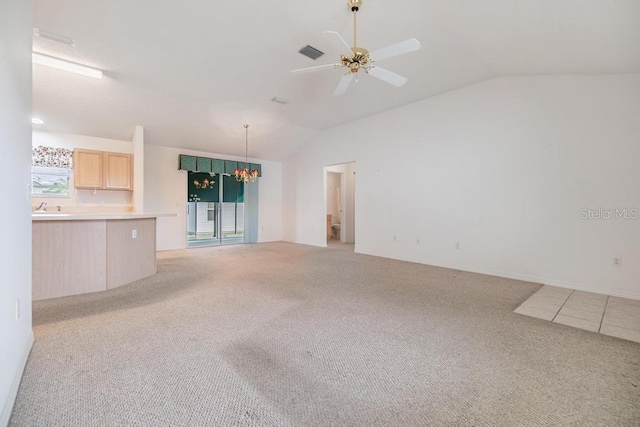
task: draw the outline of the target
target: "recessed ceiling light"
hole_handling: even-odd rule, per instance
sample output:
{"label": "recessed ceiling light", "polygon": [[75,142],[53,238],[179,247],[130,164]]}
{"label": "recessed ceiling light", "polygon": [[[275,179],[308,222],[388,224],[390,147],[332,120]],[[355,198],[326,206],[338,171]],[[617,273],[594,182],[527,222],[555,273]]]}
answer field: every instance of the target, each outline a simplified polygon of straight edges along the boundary
{"label": "recessed ceiling light", "polygon": [[103,74],[101,70],[73,62],[54,57],[34,52],[33,51],[32,56],[33,63],[43,65],[62,70],[98,79],[101,79]]}
{"label": "recessed ceiling light", "polygon": [[44,124],[44,121],[40,118],[35,117],[33,118],[32,119],[32,124],[36,125],[40,125]]}
{"label": "recessed ceiling light", "polygon": [[277,97],[275,97],[271,99],[272,102],[280,104],[285,105],[289,103],[289,101],[285,99]]}

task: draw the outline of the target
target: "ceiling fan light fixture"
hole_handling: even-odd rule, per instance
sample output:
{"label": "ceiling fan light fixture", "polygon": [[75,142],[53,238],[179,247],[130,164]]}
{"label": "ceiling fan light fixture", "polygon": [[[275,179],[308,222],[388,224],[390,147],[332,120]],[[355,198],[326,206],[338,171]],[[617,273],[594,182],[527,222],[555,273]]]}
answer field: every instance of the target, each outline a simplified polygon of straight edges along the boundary
{"label": "ceiling fan light fixture", "polygon": [[333,43],[342,53],[338,63],[291,70],[292,73],[312,72],[330,68],[347,68],[333,95],[343,95],[346,91],[352,80],[358,81],[358,73],[362,70],[369,75],[394,86],[399,87],[407,82],[407,78],[377,66],[378,61],[415,51],[420,50],[420,42],[415,39],[410,39],[370,52],[366,49],[357,46],[357,13],[362,5],[362,0],[348,0],[347,4],[353,15],[353,44],[349,45],[337,31],[326,31],[322,32],[329,37]]}
{"label": "ceiling fan light fixture", "polygon": [[357,12],[362,5],[362,0],[349,0],[348,3],[349,10],[353,12]]}

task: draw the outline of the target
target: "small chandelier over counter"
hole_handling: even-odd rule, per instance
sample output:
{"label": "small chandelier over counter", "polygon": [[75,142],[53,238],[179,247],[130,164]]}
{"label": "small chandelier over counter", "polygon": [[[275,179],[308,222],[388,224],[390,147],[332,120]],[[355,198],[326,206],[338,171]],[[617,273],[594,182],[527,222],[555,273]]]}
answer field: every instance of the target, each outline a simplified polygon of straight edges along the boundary
{"label": "small chandelier over counter", "polygon": [[234,169],[234,174],[237,181],[246,184],[250,182],[255,182],[257,179],[259,174],[258,170],[250,170],[249,168],[250,164],[248,162],[248,130],[249,124],[244,124],[245,132],[245,168],[240,170],[237,166],[235,170]]}

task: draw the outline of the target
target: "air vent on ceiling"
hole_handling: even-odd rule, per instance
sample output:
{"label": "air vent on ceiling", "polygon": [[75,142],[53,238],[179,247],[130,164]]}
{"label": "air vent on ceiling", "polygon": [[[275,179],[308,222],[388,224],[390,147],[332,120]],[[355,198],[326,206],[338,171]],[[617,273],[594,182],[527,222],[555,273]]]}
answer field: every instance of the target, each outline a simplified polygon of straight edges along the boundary
{"label": "air vent on ceiling", "polygon": [[315,60],[324,54],[325,53],[309,45],[308,45],[299,50],[299,54],[300,53],[314,60]]}
{"label": "air vent on ceiling", "polygon": [[272,102],[284,105],[286,105],[290,102],[287,100],[282,98],[276,97],[275,97],[271,99]]}

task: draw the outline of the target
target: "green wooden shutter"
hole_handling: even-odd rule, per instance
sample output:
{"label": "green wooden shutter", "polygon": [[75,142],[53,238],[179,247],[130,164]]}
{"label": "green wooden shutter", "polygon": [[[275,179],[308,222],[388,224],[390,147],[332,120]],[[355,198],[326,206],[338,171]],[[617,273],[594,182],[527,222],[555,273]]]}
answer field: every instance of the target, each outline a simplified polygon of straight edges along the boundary
{"label": "green wooden shutter", "polygon": [[[246,164],[245,162],[240,162],[220,159],[216,159],[186,155],[179,155],[179,169],[195,172],[208,173],[220,173],[233,174],[236,168],[244,169]],[[261,164],[249,163],[247,166],[249,171],[258,170],[258,177],[262,176]]]}
{"label": "green wooden shutter", "polygon": [[234,174],[234,171],[237,167],[237,163],[238,162],[234,161],[225,160],[225,173],[230,174]]}
{"label": "green wooden shutter", "polygon": [[225,161],[220,159],[211,159],[212,161],[212,172],[215,173],[221,173],[219,174],[225,173]]}
{"label": "green wooden shutter", "polygon": [[180,165],[179,170],[196,171],[197,169],[197,163],[196,158],[195,156],[181,155],[180,156]]}
{"label": "green wooden shutter", "polygon": [[197,171],[203,173],[212,171],[211,162],[211,158],[197,157],[196,162]]}

